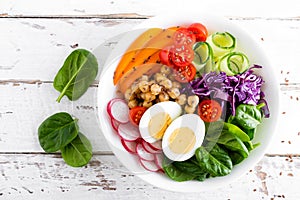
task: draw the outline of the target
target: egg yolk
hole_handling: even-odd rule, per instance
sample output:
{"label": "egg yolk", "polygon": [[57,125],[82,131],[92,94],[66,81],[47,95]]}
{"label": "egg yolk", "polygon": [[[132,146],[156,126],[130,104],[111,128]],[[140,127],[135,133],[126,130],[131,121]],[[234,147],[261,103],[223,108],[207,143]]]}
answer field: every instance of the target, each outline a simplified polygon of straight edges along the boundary
{"label": "egg yolk", "polygon": [[165,131],[171,122],[171,117],[166,113],[162,112],[153,116],[150,120],[148,125],[148,129],[151,137],[152,137],[159,140],[160,139],[163,137]]}
{"label": "egg yolk", "polygon": [[169,147],[171,151],[177,154],[184,154],[189,152],[190,151],[191,151],[195,144],[196,140],[195,134],[194,133],[190,128],[186,127],[182,127],[174,130],[168,139]]}

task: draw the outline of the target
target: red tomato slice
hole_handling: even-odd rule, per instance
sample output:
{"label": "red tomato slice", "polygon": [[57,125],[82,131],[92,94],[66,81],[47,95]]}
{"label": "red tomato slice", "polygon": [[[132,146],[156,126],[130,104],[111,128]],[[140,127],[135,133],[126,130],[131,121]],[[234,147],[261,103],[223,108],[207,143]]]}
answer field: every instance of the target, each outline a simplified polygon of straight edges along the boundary
{"label": "red tomato slice", "polygon": [[169,47],[166,47],[162,49],[161,50],[159,54],[160,59],[162,64],[169,66],[172,66],[171,55],[171,51],[170,53],[171,47],[167,46]]}
{"label": "red tomato slice", "polygon": [[191,63],[190,65],[182,67],[179,67],[175,68],[175,74],[174,72],[175,79],[179,82],[185,83],[190,81],[193,80],[196,74],[196,69]]}
{"label": "red tomato slice", "polygon": [[146,107],[137,106],[129,110],[130,121],[133,125],[138,126],[141,118],[144,113],[147,109]]}
{"label": "red tomato slice", "polygon": [[188,46],[184,45],[180,46],[175,45],[171,50],[171,60],[174,65],[181,67],[188,66],[193,61],[194,57],[194,52],[192,48]]}
{"label": "red tomato slice", "polygon": [[182,45],[187,46],[191,46],[195,43],[196,39],[195,35],[190,32],[187,28],[180,28],[174,33],[173,38],[175,45],[179,46]]}
{"label": "red tomato slice", "polygon": [[206,100],[201,101],[198,107],[198,112],[200,116],[201,119],[206,122],[212,122],[216,121],[220,118],[222,113],[222,109],[220,105],[217,101],[208,99]]}
{"label": "red tomato slice", "polygon": [[196,38],[196,41],[206,41],[208,34],[208,32],[206,28],[203,24],[199,23],[194,23],[192,24],[187,28],[189,32],[190,31]]}

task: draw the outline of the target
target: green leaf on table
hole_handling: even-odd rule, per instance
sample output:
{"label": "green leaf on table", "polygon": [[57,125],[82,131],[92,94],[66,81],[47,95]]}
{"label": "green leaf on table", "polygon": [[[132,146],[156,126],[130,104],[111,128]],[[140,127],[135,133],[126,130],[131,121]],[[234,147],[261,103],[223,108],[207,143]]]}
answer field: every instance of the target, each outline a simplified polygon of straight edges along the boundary
{"label": "green leaf on table", "polygon": [[76,138],[70,143],[66,146],[61,149],[62,156],[65,162],[69,165],[75,167],[80,167],[85,165],[89,162],[92,157],[92,146],[90,142],[87,138],[86,136],[79,132]]}
{"label": "green leaf on table", "polygon": [[92,84],[96,77],[98,72],[98,65],[96,57],[90,52],[84,49],[77,49],[70,54],[66,59],[63,65],[55,77],[53,85],[55,89],[61,93],[57,99],[58,103],[65,94],[68,98],[68,99],[73,101],[78,99],[87,91],[88,87]]}
{"label": "green leaf on table", "polygon": [[78,129],[77,120],[73,119],[71,115],[67,113],[63,112],[61,112],[53,115],[44,120],[38,129],[38,136],[41,147],[47,152],[49,153],[51,152],[55,152],[67,145],[76,137],[78,133]]}

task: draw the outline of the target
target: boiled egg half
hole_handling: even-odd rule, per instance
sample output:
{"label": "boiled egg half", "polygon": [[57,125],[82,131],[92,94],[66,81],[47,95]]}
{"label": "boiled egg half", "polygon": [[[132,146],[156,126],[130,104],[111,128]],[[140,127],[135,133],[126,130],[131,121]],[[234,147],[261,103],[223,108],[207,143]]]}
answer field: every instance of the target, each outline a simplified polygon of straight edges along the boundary
{"label": "boiled egg half", "polygon": [[167,102],[161,102],[154,105],[147,109],[145,113],[143,115],[140,121],[139,126],[140,133],[143,139],[148,142],[152,143],[158,140],[162,139],[166,130],[173,120],[177,118],[181,114],[182,110],[181,106],[175,102],[169,101],[165,101]]}
{"label": "boiled egg half", "polygon": [[194,114],[184,114],[173,121],[166,130],[163,137],[162,142],[162,146],[163,152],[170,160],[177,161],[184,161],[190,158],[194,155],[196,149],[202,145],[204,139],[205,133],[205,124],[198,115]]}

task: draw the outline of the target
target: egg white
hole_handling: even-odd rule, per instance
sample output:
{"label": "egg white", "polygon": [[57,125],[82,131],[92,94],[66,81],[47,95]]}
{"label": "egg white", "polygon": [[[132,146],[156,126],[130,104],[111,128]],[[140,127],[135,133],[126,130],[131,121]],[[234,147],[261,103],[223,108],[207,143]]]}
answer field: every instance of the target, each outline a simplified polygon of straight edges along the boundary
{"label": "egg white", "polygon": [[[162,146],[163,152],[170,160],[177,161],[184,161],[190,158],[194,155],[196,149],[202,145],[204,139],[205,133],[205,125],[201,118],[198,115],[194,114],[186,114],[179,117],[172,122],[166,130],[162,140]],[[195,143],[191,150],[186,153],[180,154],[175,153],[170,149],[169,144],[169,139],[171,135],[174,131],[175,130],[182,127],[186,127],[190,129],[194,132],[195,138]]]}
{"label": "egg white", "polygon": [[167,102],[161,102],[154,105],[147,109],[145,113],[143,115],[140,121],[139,126],[139,130],[142,138],[146,141],[150,143],[152,143],[159,140],[153,137],[152,137],[148,129],[149,123],[152,117],[159,113],[166,113],[170,116],[171,120],[172,121],[177,118],[181,114],[182,110],[181,106],[175,102],[169,101],[165,101]]}

